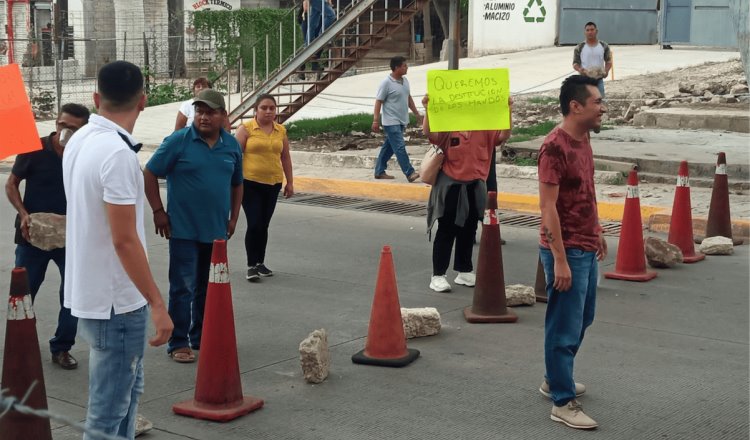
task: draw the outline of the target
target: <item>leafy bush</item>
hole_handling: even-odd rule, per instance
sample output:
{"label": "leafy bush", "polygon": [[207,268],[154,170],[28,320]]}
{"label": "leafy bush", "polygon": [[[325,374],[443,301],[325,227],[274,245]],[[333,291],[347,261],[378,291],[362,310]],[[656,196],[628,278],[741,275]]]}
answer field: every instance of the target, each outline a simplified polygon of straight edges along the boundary
{"label": "leafy bush", "polygon": [[[279,66],[279,55],[281,51],[282,61],[286,61],[292,54],[296,35],[296,47],[302,46],[302,34],[292,9],[253,8],[228,11],[197,11],[192,16],[193,27],[198,35],[212,38],[216,46],[217,61],[224,65],[234,65],[241,56],[245,70],[253,67],[253,46],[256,53],[256,71],[266,73],[266,53],[265,36],[270,33],[268,55],[269,64],[268,69],[270,73]],[[279,41],[279,24],[282,24],[282,37]]]}
{"label": "leafy bush", "polygon": [[175,85],[170,83],[162,84],[152,85],[148,94],[147,106],[153,106],[186,100],[192,97],[192,93],[187,87]]}

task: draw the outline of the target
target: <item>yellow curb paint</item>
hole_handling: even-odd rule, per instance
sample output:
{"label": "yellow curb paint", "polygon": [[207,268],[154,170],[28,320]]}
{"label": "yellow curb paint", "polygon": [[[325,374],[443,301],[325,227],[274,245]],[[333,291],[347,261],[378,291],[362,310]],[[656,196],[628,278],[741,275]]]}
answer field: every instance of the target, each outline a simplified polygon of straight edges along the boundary
{"label": "yellow curb paint", "polygon": [[[294,184],[296,191],[303,192],[320,193],[388,200],[427,202],[431,187],[420,183],[405,184],[401,183],[391,183],[305,177],[295,177]],[[500,209],[539,214],[539,199],[537,195],[499,192],[498,197],[498,205]],[[621,221],[625,205],[603,202],[598,202],[598,210],[600,219],[610,221]],[[640,206],[642,220],[646,223],[652,214],[668,211],[666,207]]]}
{"label": "yellow curb paint", "polygon": [[352,180],[299,177],[295,176],[294,181],[295,190],[301,192],[310,192],[362,197],[377,199],[408,201],[427,201],[429,197],[430,187],[420,183],[405,184],[359,181]]}

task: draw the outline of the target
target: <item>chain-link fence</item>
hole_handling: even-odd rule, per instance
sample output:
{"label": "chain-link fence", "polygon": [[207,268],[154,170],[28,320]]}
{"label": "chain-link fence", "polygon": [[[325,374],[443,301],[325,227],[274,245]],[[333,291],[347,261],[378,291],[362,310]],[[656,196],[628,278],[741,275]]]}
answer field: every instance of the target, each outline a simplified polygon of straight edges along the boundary
{"label": "chain-link fence", "polygon": [[186,61],[211,65],[212,44],[210,40],[185,31],[185,16],[178,14],[169,15],[165,9],[162,13],[144,15],[143,11],[117,11],[117,21],[113,13],[72,12],[57,18],[56,24],[29,32],[16,32],[13,39],[0,39],[0,65],[12,62],[19,64],[36,117],[40,119],[54,117],[62,103],[75,102],[92,107],[98,69],[106,63],[116,60],[126,60],[141,67],[146,79],[146,86],[148,93],[157,86],[168,84],[170,90],[176,89],[176,99],[188,88]]}

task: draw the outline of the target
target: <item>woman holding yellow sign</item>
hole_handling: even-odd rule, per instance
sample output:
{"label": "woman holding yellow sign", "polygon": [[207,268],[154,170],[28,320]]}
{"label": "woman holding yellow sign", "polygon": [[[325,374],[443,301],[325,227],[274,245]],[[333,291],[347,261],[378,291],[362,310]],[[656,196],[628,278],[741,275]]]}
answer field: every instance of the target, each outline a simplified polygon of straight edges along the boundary
{"label": "woman holding yellow sign", "polygon": [[[433,271],[430,284],[431,289],[438,292],[446,292],[452,290],[446,275],[455,241],[454,270],[458,273],[453,282],[470,287],[475,286],[475,276],[473,272],[472,253],[477,224],[483,212],[487,197],[487,180],[495,147],[506,141],[510,137],[511,129],[500,130],[460,131],[436,133],[431,132],[427,112],[429,100],[426,95],[422,101],[425,111],[423,130],[425,135],[445,156],[435,182],[431,190],[427,213],[428,233],[437,220],[438,228],[434,238],[432,255]],[[509,105],[513,104],[509,98]]]}

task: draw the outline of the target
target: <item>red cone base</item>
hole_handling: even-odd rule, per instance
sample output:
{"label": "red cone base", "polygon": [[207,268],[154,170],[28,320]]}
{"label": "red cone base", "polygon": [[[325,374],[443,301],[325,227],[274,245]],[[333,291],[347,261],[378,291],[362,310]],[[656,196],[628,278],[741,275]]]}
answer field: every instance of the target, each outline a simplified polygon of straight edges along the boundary
{"label": "red cone base", "polygon": [[699,253],[698,253],[693,256],[687,257],[683,257],[683,263],[689,264],[691,263],[695,263],[701,261],[705,259],[705,254]]}
{"label": "red cone base", "polygon": [[400,368],[408,365],[417,359],[420,355],[419,350],[407,348],[407,353],[405,356],[398,358],[375,358],[366,355],[364,349],[358,352],[352,356],[352,362],[357,364],[390,367]]}
{"label": "red cone base", "polygon": [[250,396],[244,396],[240,402],[233,402],[232,404],[222,405],[201,403],[193,399],[175,404],[172,408],[174,413],[195,418],[214,421],[225,422],[229,421],[261,408],[264,404],[264,400]]}
{"label": "red cone base", "polygon": [[472,323],[516,323],[519,317],[509,308],[506,309],[506,313],[501,315],[482,315],[474,313],[471,306],[464,308],[464,316],[467,322]]}
{"label": "red cone base", "polygon": [[629,281],[644,282],[653,279],[657,276],[657,273],[652,271],[647,271],[646,273],[640,274],[626,274],[614,272],[608,272],[604,274],[606,278],[611,279],[615,279]]}

